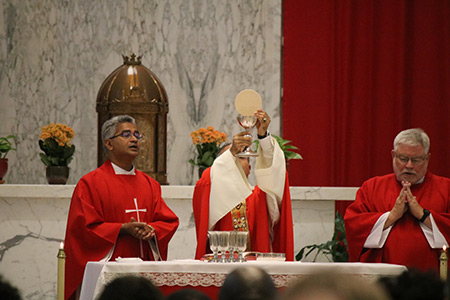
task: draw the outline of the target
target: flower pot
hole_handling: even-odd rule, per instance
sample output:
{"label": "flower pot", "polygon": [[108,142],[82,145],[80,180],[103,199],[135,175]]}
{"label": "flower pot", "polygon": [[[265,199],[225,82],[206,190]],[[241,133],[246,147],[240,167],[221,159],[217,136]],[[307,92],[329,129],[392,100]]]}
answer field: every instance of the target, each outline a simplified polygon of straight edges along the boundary
{"label": "flower pot", "polygon": [[4,182],[3,178],[6,174],[8,169],[8,159],[6,158],[1,158],[0,161],[0,184],[3,184]]}
{"label": "flower pot", "polygon": [[69,176],[69,167],[67,166],[47,166],[46,171],[46,178],[48,183],[51,184],[66,184],[67,180]]}

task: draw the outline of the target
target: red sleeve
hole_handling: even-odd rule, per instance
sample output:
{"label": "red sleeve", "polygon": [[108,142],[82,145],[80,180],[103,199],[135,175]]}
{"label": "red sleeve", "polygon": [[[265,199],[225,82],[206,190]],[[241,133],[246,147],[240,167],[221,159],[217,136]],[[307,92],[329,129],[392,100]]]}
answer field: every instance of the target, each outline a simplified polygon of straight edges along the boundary
{"label": "red sleeve", "polygon": [[210,168],[208,168],[203,172],[202,176],[197,183],[194,190],[193,199],[193,211],[195,220],[195,224],[197,241],[197,247],[195,257],[195,259],[199,259],[206,253],[207,249],[207,235],[209,219],[209,201],[211,184],[210,177]]}
{"label": "red sleeve", "polygon": [[165,260],[167,259],[168,245],[175,232],[178,227],[179,223],[179,219],[175,214],[167,205],[163,199],[161,195],[161,187],[156,181],[149,177],[151,186],[153,192],[154,214],[153,220],[149,223],[155,230],[158,241],[158,245],[162,259]]}
{"label": "red sleeve", "polygon": [[282,202],[280,219],[278,223],[274,227],[274,232],[273,251],[277,253],[285,253],[287,261],[294,261],[294,243],[293,226],[292,209],[290,193],[289,189],[289,185],[288,174],[286,174],[285,186],[283,196]]}
{"label": "red sleeve", "polygon": [[72,197],[69,213],[65,238],[66,263],[65,272],[65,300],[70,297],[81,283],[85,266],[88,261],[97,261],[103,258],[113,246],[119,234],[121,224],[117,223],[109,223],[103,222],[103,218],[97,205],[99,200],[95,192],[91,189],[84,176],[76,187]]}
{"label": "red sleeve", "polygon": [[355,200],[347,209],[344,218],[349,254],[349,262],[356,262],[360,261],[360,256],[363,250],[363,246],[375,223],[384,212],[371,211],[371,210],[367,202],[371,192],[370,189],[370,184],[366,182],[358,191]]}
{"label": "red sleeve", "polygon": [[[431,213],[436,224],[440,231],[443,235],[448,243],[450,243],[450,179],[443,177],[438,176],[428,173],[427,176],[432,178],[435,183],[431,189],[433,192],[433,196],[430,196],[433,205],[426,203],[423,208],[427,208]],[[437,199],[442,198],[442,201]]]}

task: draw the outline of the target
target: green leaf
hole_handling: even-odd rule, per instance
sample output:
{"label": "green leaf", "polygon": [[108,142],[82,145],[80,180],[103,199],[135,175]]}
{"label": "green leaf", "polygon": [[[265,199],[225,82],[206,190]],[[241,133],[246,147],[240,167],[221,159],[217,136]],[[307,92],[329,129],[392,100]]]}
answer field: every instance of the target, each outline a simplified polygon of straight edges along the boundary
{"label": "green leaf", "polygon": [[[332,239],[324,243],[320,244],[315,244],[306,246],[301,249],[296,256],[296,260],[298,261],[306,257],[314,251],[317,251],[313,261],[316,261],[316,259],[319,254],[323,254],[329,261],[340,262],[348,262],[349,258],[347,248],[347,243],[345,231],[345,226],[343,218],[338,211],[336,212],[335,221],[335,230],[333,234]],[[304,255],[305,249],[309,249],[309,251]]]}
{"label": "green leaf", "polygon": [[[16,148],[13,147],[11,141],[10,143],[9,139],[14,139],[17,137],[13,135],[9,135],[6,137],[0,137],[0,153],[0,158],[5,158],[8,152],[12,150],[16,152]],[[2,154],[3,152],[3,155],[1,155]]]}
{"label": "green leaf", "polygon": [[208,158],[205,162],[206,165],[208,166],[212,166],[212,165],[214,161],[214,157],[212,156]]}
{"label": "green leaf", "polygon": [[298,149],[298,147],[291,145],[284,145],[284,149]]}
{"label": "green leaf", "polygon": [[286,160],[295,159],[303,159],[301,155],[295,152],[291,151],[291,150],[295,149],[299,149],[296,146],[288,144],[292,142],[293,141],[288,140],[284,140],[283,138],[272,134],[272,137],[274,137],[284,154]]}
{"label": "green leaf", "polygon": [[67,146],[69,145],[60,146],[53,138],[49,138],[45,140],[39,140],[38,144],[40,148],[45,154],[40,154],[41,158],[45,165],[50,166],[67,166],[73,159],[73,155],[75,151],[75,145]]}
{"label": "green leaf", "polygon": [[285,152],[285,158],[289,160],[290,159],[302,159],[302,156],[300,154],[293,152]]}
{"label": "green leaf", "polygon": [[46,166],[50,166],[52,165],[50,161],[46,155],[42,153],[39,153],[41,160]]}

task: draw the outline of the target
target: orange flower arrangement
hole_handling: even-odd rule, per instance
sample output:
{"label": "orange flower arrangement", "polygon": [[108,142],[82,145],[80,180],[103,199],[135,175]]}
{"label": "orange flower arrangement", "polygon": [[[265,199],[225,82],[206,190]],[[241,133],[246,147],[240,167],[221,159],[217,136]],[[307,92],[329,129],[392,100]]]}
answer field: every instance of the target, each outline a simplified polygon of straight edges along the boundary
{"label": "orange flower arrangement", "polygon": [[220,145],[227,140],[227,135],[224,133],[214,129],[215,128],[211,126],[207,126],[206,128],[200,128],[197,130],[192,132],[190,135],[195,146],[197,151],[197,157],[196,161],[190,158],[189,162],[193,165],[199,166],[201,168],[207,168],[211,166],[220,149]]}
{"label": "orange flower arrangement", "polygon": [[67,166],[71,162],[75,150],[75,146],[70,143],[75,134],[72,128],[64,124],[58,123],[50,123],[50,124],[41,128],[41,133],[39,143],[40,149],[45,153],[40,153],[41,161],[47,166]]}

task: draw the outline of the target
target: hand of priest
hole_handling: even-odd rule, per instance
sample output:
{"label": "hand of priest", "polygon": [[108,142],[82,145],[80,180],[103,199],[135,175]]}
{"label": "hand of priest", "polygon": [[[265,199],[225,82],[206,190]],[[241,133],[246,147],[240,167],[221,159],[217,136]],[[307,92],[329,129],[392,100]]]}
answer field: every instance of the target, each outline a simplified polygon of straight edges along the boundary
{"label": "hand of priest", "polygon": [[256,124],[258,135],[262,136],[266,135],[271,120],[268,114],[264,111],[260,109],[253,114],[257,117],[258,120]]}
{"label": "hand of priest", "polygon": [[130,235],[138,239],[143,240],[148,240],[154,236],[155,235],[155,231],[153,227],[152,227],[146,223],[142,222],[138,222],[132,217],[130,222],[126,223],[123,223],[121,229],[121,233],[129,234]]}
{"label": "hand of priest", "polygon": [[407,193],[405,185],[401,190],[395,202],[393,207],[390,212],[386,221],[383,229],[385,229],[391,226],[392,225],[403,216],[408,209],[407,200]]}
{"label": "hand of priest", "polygon": [[237,153],[238,153],[242,152],[246,147],[250,147],[252,143],[252,139],[249,132],[245,131],[244,131],[233,136],[233,141],[230,150],[234,157]]}

